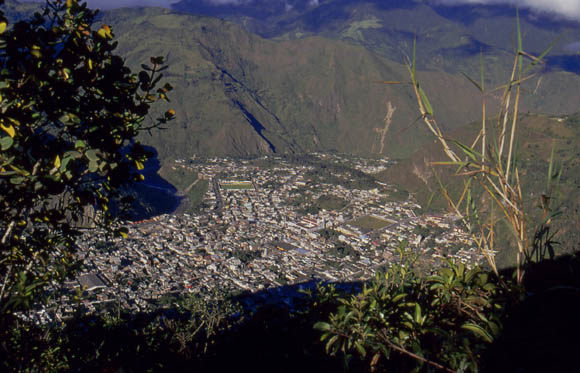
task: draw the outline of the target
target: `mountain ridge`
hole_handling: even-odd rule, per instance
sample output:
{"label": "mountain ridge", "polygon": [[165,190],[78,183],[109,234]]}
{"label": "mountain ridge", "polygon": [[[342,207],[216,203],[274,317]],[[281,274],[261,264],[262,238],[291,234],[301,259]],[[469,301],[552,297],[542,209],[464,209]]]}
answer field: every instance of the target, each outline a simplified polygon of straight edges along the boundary
{"label": "mountain ridge", "polygon": [[[393,157],[409,156],[430,138],[417,123],[418,113],[411,89],[406,85],[409,79],[404,57],[412,54],[413,25],[405,25],[413,14],[419,19],[432,17],[418,35],[419,80],[430,99],[442,126],[449,130],[460,127],[481,117],[481,96],[462,73],[479,76],[479,49],[489,45],[482,58],[486,68],[486,87],[504,82],[509,72],[512,56],[508,50],[495,47],[502,39],[482,41],[466,32],[467,28],[438,14],[437,9],[414,3],[384,5],[373,1],[363,1],[358,5],[346,0],[336,0],[319,9],[346,13],[343,23],[331,18],[324,23],[323,14],[319,13],[321,28],[334,21],[337,30],[351,36],[342,38],[325,33],[294,38],[277,37],[268,39],[252,33],[237,24],[222,19],[178,13],[167,9],[151,8],[118,9],[102,12],[98,22],[110,23],[119,42],[118,52],[135,71],[153,55],[164,55],[170,64],[164,76],[175,88],[170,100],[178,118],[167,130],[141,136],[144,142],[157,148],[162,159],[188,158],[193,155],[237,155],[323,151],[378,154]],[[522,110],[549,114],[567,114],[577,111],[579,75],[574,72],[564,71],[557,66],[544,68],[538,78],[523,85],[527,93],[521,103]],[[488,28],[514,22],[506,17],[491,19],[486,27],[479,16],[469,20],[470,27]],[[555,35],[553,29],[540,34],[532,27],[532,50]],[[386,104],[395,107],[390,126],[385,126]],[[490,111],[499,100],[500,91],[487,96]],[[19,4],[10,1],[11,14],[18,15]],[[421,40],[432,40],[434,45],[426,49]],[[384,85],[382,81],[400,81],[399,85]],[[387,25],[386,19],[398,20],[399,24]],[[559,64],[570,63],[567,54]],[[524,20],[522,28],[534,25]],[[509,37],[503,35],[503,41],[509,46]],[[301,21],[301,14],[295,13],[296,22]],[[393,30],[392,37],[383,37]],[[351,13],[344,11],[348,5]],[[419,8],[422,13],[412,13]]]}
{"label": "mountain ridge", "polygon": [[[385,104],[388,100],[397,108],[383,154],[390,156],[403,156],[410,153],[408,148],[420,145],[427,137],[417,131],[415,103],[410,91],[403,85],[386,85],[379,83],[386,80],[406,82],[408,78],[405,66],[354,43],[314,36],[291,40],[277,40],[265,39],[227,21],[212,18],[180,14],[160,9],[126,9],[106,12],[102,21],[112,24],[119,41],[119,51],[133,67],[154,54],[167,55],[170,67],[166,76],[176,88],[172,100],[178,114],[178,124],[167,130],[146,141],[159,149],[162,157],[187,157],[193,154],[226,154],[239,155],[274,152],[338,151],[360,153],[369,152],[377,138],[376,128],[384,128]],[[452,129],[479,118],[481,97],[463,76],[439,71],[422,71],[418,74],[444,125]],[[553,114],[573,112],[576,104],[575,88],[580,81],[576,74],[549,70],[540,84],[540,93],[526,98],[523,109]],[[561,91],[558,99],[550,98],[550,92]],[[538,83],[527,88],[533,92]]]}

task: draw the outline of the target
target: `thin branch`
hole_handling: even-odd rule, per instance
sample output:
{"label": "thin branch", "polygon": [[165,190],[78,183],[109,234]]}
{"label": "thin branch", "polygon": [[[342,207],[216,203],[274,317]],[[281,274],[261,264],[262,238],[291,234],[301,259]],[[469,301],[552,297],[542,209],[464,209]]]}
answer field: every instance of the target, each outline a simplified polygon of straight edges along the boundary
{"label": "thin branch", "polygon": [[9,225],[6,230],[1,240],[1,244],[4,245],[5,245],[7,240],[11,233],[16,223],[16,222],[14,219]]}
{"label": "thin branch", "polygon": [[388,338],[385,329],[381,329],[381,333],[384,340],[390,347],[396,350],[417,360],[421,361],[439,369],[449,373],[457,373],[453,370],[438,363],[420,356],[409,351],[391,342]]}

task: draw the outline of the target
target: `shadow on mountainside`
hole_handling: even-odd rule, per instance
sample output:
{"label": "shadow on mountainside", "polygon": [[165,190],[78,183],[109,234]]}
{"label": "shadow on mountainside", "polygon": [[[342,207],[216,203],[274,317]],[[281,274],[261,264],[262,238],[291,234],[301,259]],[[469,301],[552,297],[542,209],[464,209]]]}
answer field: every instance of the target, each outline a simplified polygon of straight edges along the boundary
{"label": "shadow on mountainside", "polygon": [[144,165],[144,169],[141,171],[145,178],[144,181],[135,183],[127,187],[124,194],[131,196],[134,200],[128,209],[123,211],[127,215],[126,219],[134,221],[148,219],[163,214],[170,214],[175,212],[179,206],[183,198],[177,194],[177,189],[170,183],[159,175],[161,164],[156,149],[149,146],[144,146],[151,155]]}

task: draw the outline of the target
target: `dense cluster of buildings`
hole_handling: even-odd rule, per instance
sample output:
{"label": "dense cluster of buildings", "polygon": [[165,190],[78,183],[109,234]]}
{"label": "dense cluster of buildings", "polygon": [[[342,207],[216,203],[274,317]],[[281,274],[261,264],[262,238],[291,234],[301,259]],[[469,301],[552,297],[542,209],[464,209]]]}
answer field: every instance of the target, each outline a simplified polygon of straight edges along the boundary
{"label": "dense cluster of buildings", "polygon": [[[202,210],[195,214],[164,215],[129,225],[128,238],[110,238],[103,232],[90,231],[79,240],[79,254],[85,263],[85,271],[75,286],[86,295],[81,301],[89,312],[96,312],[106,304],[137,311],[150,310],[164,295],[188,292],[204,294],[215,287],[233,292],[244,291],[251,292],[314,280],[342,282],[372,279],[376,271],[396,260],[395,250],[402,245],[422,252],[424,261],[435,265],[444,258],[454,258],[466,263],[474,263],[481,259],[468,236],[453,220],[453,216],[424,216],[417,214],[421,207],[410,200],[394,201],[389,198],[389,187],[382,185],[367,190],[349,189],[339,184],[328,184],[311,176],[313,166],[292,164],[281,159],[269,159],[269,163],[216,158],[193,164],[178,160],[173,167],[187,168],[210,181]],[[324,196],[345,201],[344,206],[307,213],[299,212],[303,204],[314,203]],[[378,170],[385,164],[360,159],[354,163],[359,170]],[[419,226],[428,231],[431,226],[440,233],[435,237],[416,233]],[[58,301],[65,305],[71,302],[73,291]],[[329,155],[317,155],[328,160]]]}

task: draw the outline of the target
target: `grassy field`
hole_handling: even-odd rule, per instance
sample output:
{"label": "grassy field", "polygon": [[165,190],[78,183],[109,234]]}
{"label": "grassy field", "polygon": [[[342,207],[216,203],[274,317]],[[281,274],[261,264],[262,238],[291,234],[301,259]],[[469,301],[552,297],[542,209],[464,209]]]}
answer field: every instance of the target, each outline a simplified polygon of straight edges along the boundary
{"label": "grassy field", "polygon": [[356,227],[370,229],[374,230],[383,228],[391,224],[390,222],[377,218],[370,216],[363,216],[349,222],[349,224]]}
{"label": "grassy field", "polygon": [[187,168],[166,166],[161,168],[159,175],[174,186],[178,191],[183,193],[187,190],[186,197],[187,195],[188,201],[187,208],[184,208],[183,212],[197,212],[202,205],[203,197],[207,191],[209,186],[209,181],[202,179],[198,179],[199,176],[196,170],[186,169]]}
{"label": "grassy field", "polygon": [[189,199],[189,206],[188,210],[191,212],[197,211],[201,207],[203,198],[208,189],[209,184],[208,180],[199,180],[189,191],[187,195]]}
{"label": "grassy field", "polygon": [[345,199],[336,196],[330,195],[323,195],[318,198],[315,202],[316,207],[327,210],[339,210],[343,208],[349,204]]}
{"label": "grassy field", "polygon": [[226,182],[220,183],[220,188],[221,188],[225,190],[253,190],[255,189],[252,183],[248,181],[243,181],[239,182]]}

